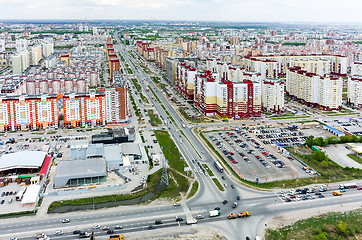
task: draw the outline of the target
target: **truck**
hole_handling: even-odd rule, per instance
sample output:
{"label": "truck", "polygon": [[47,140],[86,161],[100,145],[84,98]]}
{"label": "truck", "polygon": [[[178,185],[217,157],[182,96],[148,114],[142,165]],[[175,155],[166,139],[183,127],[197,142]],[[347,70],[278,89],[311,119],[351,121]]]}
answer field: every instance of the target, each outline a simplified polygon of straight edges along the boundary
{"label": "truck", "polygon": [[235,219],[236,217],[237,216],[233,213],[232,213],[228,215],[228,219]]}
{"label": "truck", "polygon": [[343,190],[344,189],[357,188],[357,184],[355,183],[349,183],[347,184],[341,184],[339,185],[339,189]]}
{"label": "truck", "polygon": [[336,196],[342,196],[342,192],[340,191],[333,191],[333,195]]}
{"label": "truck", "polygon": [[195,218],[191,217],[187,217],[186,219],[186,223],[187,225],[196,224],[197,222],[197,220]]}
{"label": "truck", "polygon": [[250,215],[251,214],[247,211],[244,212],[236,214],[239,216],[237,217],[249,217]]}
{"label": "truck", "polygon": [[213,210],[209,211],[209,216],[212,217],[219,216],[220,215],[220,211],[218,210]]}
{"label": "truck", "polygon": [[322,185],[319,190],[320,192],[324,192],[328,190],[327,186],[326,185]]}
{"label": "truck", "polygon": [[123,235],[116,234],[118,235],[111,235],[109,239],[110,240],[123,240]]}

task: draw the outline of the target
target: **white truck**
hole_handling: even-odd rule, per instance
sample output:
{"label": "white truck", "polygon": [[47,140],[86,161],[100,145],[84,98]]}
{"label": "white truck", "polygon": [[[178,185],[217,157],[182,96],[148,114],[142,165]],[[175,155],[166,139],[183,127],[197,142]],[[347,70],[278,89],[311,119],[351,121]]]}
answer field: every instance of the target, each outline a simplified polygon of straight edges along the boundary
{"label": "white truck", "polygon": [[357,184],[355,183],[349,183],[347,184],[341,184],[339,185],[339,189],[343,190],[344,189],[357,188]]}
{"label": "white truck", "polygon": [[186,219],[186,223],[187,225],[196,224],[197,222],[197,220],[195,218],[191,217],[187,217]]}
{"label": "white truck", "polygon": [[220,215],[220,211],[218,210],[213,210],[209,211],[209,216],[212,217],[219,216]]}

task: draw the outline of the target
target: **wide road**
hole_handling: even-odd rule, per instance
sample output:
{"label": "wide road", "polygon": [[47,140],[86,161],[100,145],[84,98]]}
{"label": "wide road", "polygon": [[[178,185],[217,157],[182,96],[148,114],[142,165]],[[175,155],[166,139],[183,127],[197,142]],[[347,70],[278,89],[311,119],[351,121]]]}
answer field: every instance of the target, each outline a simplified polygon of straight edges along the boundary
{"label": "wide road", "polygon": [[[17,237],[21,239],[34,239],[36,233],[45,232],[53,239],[79,239],[71,232],[75,230],[80,229],[88,232],[92,231],[92,226],[96,224],[110,226],[113,230],[115,225],[123,225],[123,230],[115,230],[116,233],[124,233],[150,231],[147,227],[154,225],[158,228],[175,227],[184,226],[186,222],[176,223],[176,216],[184,218],[188,216],[204,215],[205,219],[200,219],[198,224],[212,226],[222,232],[229,239],[243,239],[247,236],[254,238],[258,233],[262,223],[267,219],[273,216],[305,209],[320,208],[352,203],[362,203],[362,191],[352,190],[348,191],[341,197],[334,197],[327,191],[325,199],[319,199],[288,203],[283,203],[278,196],[271,192],[263,192],[250,189],[235,183],[225,174],[218,172],[213,165],[213,157],[201,143],[188,126],[178,114],[165,97],[138,64],[130,55],[124,45],[116,45],[116,49],[122,54],[144,90],[150,86],[160,100],[152,99],[154,93],[144,91],[161,117],[165,121],[170,135],[192,169],[197,169],[194,173],[200,187],[198,193],[192,198],[181,203],[181,206],[176,207],[171,204],[152,206],[128,206],[121,210],[109,209],[103,209],[85,212],[51,215],[41,218],[35,217],[24,217],[17,219],[7,219],[2,221],[0,225],[0,233],[1,239],[7,239],[11,237]],[[219,191],[211,179],[198,171],[199,167],[191,160],[196,160],[207,163],[221,183],[225,183],[229,186],[223,192]],[[231,213],[243,212],[247,210],[251,212],[251,217],[247,219],[238,219],[228,220],[227,215]],[[208,211],[216,207],[220,207],[221,215],[214,218],[208,217]],[[106,235],[105,230],[95,229],[96,236]],[[54,236],[56,230],[61,230],[65,232],[63,236]],[[175,121],[171,122],[161,104],[162,104]],[[154,224],[154,220],[161,220],[165,223],[158,225]],[[69,218],[71,223],[62,223],[61,219]],[[231,205],[235,200],[239,205],[233,209]],[[227,204],[223,205],[222,200],[228,200]],[[230,188],[231,183],[235,185],[235,189]],[[237,201],[235,196],[240,196],[241,200]],[[220,179],[223,174],[226,180]],[[122,42],[117,38],[118,43]],[[181,134],[180,129],[185,135]]]}

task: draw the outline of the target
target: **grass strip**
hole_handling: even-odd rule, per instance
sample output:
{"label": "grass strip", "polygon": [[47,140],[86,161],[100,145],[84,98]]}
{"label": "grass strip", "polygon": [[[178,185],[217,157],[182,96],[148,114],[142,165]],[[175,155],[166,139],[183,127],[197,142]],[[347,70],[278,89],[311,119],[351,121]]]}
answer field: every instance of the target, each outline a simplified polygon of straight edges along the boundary
{"label": "grass strip", "polygon": [[214,174],[210,168],[209,168],[207,164],[203,163],[205,164],[202,164],[205,169],[207,172],[209,176],[214,176]]}
{"label": "grass strip", "polygon": [[224,189],[221,184],[217,178],[212,178],[212,180],[213,180],[215,184],[218,188],[220,191],[224,191]]}
{"label": "grass strip", "polygon": [[198,181],[194,181],[194,183],[193,183],[190,191],[188,197],[187,195],[187,199],[188,199],[194,196],[197,192],[199,187],[199,183]]}
{"label": "grass strip", "polygon": [[354,154],[347,154],[348,157],[361,164],[362,164],[362,158],[359,157]]}

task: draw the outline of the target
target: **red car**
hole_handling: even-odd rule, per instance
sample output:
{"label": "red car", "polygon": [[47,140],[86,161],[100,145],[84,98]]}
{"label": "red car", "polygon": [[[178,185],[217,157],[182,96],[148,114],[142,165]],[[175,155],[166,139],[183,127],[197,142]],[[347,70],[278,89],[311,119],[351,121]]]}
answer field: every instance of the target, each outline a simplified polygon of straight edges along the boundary
{"label": "red car", "polygon": [[357,190],[362,190],[362,187],[358,187]]}

